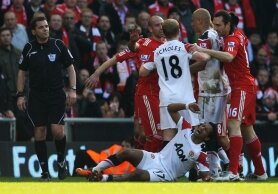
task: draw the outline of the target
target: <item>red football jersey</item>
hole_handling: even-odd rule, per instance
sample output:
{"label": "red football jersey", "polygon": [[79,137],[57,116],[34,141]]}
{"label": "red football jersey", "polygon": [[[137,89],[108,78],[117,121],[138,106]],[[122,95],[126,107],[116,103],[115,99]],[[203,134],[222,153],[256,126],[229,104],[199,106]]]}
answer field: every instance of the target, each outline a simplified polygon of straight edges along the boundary
{"label": "red football jersey", "polygon": [[115,55],[116,59],[118,62],[122,62],[129,59],[134,58],[134,59],[136,62],[137,65],[137,53],[132,52],[128,50],[123,50],[125,51],[120,52]]}
{"label": "red football jersey", "polygon": [[[153,70],[149,75],[145,77],[141,77],[139,76],[137,83],[136,94],[139,95],[159,95],[158,76],[157,72]],[[140,69],[140,66],[145,63],[150,61],[152,56],[155,49],[163,43],[152,38],[142,38],[138,40],[139,47],[137,53],[137,54],[139,61],[137,68]]]}
{"label": "red football jersey", "polygon": [[255,85],[255,80],[253,76],[251,75],[249,65],[248,57],[246,49],[248,42],[248,41],[247,37],[243,34],[241,30],[237,29],[236,29],[234,33],[225,37],[224,36],[224,41],[223,50],[231,54],[235,57],[231,63],[224,63],[224,68],[226,73],[227,73],[230,83],[232,89],[239,88],[243,88],[248,90],[250,87]]}

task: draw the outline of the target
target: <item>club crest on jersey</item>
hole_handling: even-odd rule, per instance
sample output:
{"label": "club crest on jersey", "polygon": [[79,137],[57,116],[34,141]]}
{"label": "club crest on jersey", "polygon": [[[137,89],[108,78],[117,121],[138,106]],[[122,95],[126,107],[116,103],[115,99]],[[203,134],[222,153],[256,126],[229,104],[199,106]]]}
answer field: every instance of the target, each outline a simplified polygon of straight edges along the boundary
{"label": "club crest on jersey", "polygon": [[234,47],[235,46],[235,42],[228,42],[228,47]]}
{"label": "club crest on jersey", "polygon": [[207,48],[207,43],[202,42],[201,44],[200,42],[200,47],[203,48]]}
{"label": "club crest on jersey", "polygon": [[195,154],[194,153],[192,150],[188,153],[188,157],[191,158],[193,158]]}
{"label": "club crest on jersey", "polygon": [[149,55],[141,55],[140,58],[141,61],[148,61],[149,57]]}
{"label": "club crest on jersey", "polygon": [[56,54],[49,54],[48,57],[51,62],[54,62],[56,59]]}

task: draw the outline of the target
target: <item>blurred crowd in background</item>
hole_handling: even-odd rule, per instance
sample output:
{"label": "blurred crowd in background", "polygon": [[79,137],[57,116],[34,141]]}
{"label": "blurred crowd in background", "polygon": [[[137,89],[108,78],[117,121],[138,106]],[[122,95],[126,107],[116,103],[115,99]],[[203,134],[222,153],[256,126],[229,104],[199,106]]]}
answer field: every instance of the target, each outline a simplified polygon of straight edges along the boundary
{"label": "blurred crowd in background", "polygon": [[[18,140],[27,140],[32,137],[32,131],[23,112],[18,111],[16,107],[16,88],[18,65],[23,47],[26,43],[34,38],[28,25],[33,17],[43,14],[48,18],[51,37],[61,39],[69,49],[74,57],[77,76],[77,89],[78,99],[75,106],[67,108],[66,117],[102,117],[115,118],[132,117],[134,109],[133,98],[138,75],[135,63],[136,61],[132,59],[117,64],[112,68],[106,70],[101,76],[97,87],[90,89],[84,87],[84,81],[104,62],[115,54],[128,48],[129,34],[128,30],[131,25],[138,25],[144,38],[149,36],[148,21],[151,15],[155,14],[165,18],[174,18],[180,22],[180,40],[185,43],[194,43],[197,38],[192,29],[191,24],[192,13],[196,9],[202,7],[208,9],[212,16],[217,10],[224,9],[233,12],[238,16],[240,21],[238,27],[244,30],[249,39],[248,52],[251,72],[256,79],[258,88],[257,95],[257,119],[272,122],[277,119],[278,106],[278,0],[182,0],[63,0],[0,0],[0,117],[17,117]],[[67,76],[65,72],[65,83],[67,83]],[[24,91],[28,94],[28,87]]]}

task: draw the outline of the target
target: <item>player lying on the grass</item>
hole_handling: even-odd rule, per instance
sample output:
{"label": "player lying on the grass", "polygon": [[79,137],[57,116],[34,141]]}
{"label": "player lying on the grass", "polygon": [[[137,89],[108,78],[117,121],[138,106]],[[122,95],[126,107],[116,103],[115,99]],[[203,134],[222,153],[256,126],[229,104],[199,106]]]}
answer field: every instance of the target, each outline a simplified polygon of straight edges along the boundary
{"label": "player lying on the grass", "polygon": [[[92,169],[86,170],[80,168],[76,169],[77,174],[87,177],[90,181],[174,181],[185,174],[195,163],[199,166],[201,178],[206,181],[210,180],[208,165],[206,161],[206,154],[202,151],[201,144],[205,141],[209,140],[216,130],[216,126],[211,123],[202,124],[195,129],[193,133],[191,131],[192,128],[190,124],[181,117],[178,111],[188,108],[193,112],[199,112],[199,107],[195,102],[188,105],[180,103],[176,103],[168,105],[168,110],[172,118],[177,124],[178,132],[173,138],[160,152],[156,153],[149,152],[142,150],[132,149],[128,149],[111,156],[100,162],[97,166]],[[103,174],[101,173],[107,168],[121,164],[123,161],[127,161],[136,166],[136,170],[131,173],[119,175]]]}

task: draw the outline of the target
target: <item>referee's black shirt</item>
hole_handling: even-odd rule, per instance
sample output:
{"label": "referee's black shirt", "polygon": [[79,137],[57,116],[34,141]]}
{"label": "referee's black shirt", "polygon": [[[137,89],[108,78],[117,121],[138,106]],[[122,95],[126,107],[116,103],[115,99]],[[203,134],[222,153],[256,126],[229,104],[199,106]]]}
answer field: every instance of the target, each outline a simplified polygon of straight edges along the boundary
{"label": "referee's black shirt", "polygon": [[21,57],[19,61],[19,69],[25,71],[29,71],[29,79],[30,89],[38,91],[46,91],[59,89],[64,87],[63,74],[63,69],[68,67],[75,62],[70,52],[61,40],[57,39],[50,38],[47,42],[42,44],[38,43],[36,39],[32,41],[27,43],[23,49]]}

